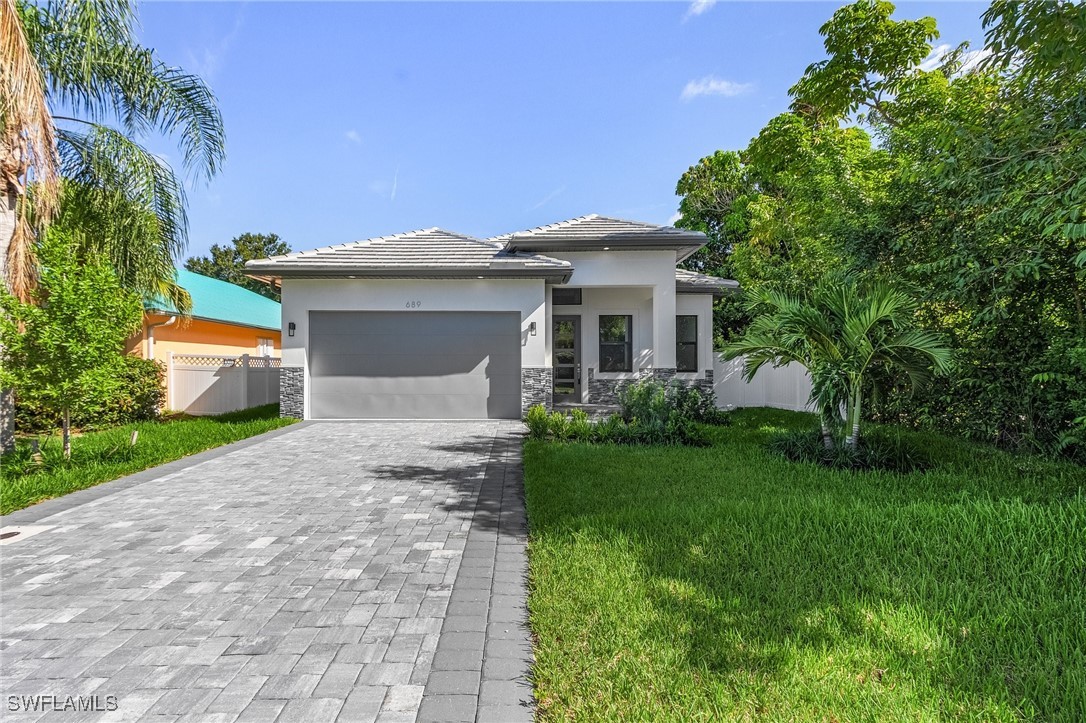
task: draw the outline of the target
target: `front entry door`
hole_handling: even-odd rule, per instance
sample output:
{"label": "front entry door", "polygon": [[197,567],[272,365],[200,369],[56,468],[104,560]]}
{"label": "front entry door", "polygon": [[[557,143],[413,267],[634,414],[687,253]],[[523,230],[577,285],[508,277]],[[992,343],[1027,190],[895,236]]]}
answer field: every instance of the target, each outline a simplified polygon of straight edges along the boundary
{"label": "front entry door", "polygon": [[554,316],[552,329],[553,403],[581,403],[580,316]]}

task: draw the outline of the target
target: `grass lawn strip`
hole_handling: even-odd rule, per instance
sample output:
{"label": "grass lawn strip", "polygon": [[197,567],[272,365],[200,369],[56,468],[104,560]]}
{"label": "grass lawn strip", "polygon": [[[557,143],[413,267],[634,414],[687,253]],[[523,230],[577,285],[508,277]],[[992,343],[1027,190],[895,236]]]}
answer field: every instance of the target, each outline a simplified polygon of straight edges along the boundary
{"label": "grass lawn strip", "polygon": [[[0,462],[0,514],[7,514],[44,500],[64,495],[209,449],[250,437],[291,424],[296,420],[278,417],[278,405],[273,404],[221,415],[160,422],[146,422],[126,425],[103,431],[83,434],[73,440],[72,459],[66,463],[61,456],[59,439],[49,439],[44,446],[43,463],[39,468],[24,464],[28,455],[27,442],[20,443],[21,449],[4,456]],[[136,446],[130,446],[133,429],[139,432]]]}
{"label": "grass lawn strip", "polygon": [[542,720],[1047,720],[1086,720],[1086,469],[1035,457],[1017,456],[932,435],[916,435],[937,462],[934,470],[914,474],[853,473],[784,461],[764,449],[764,439],[774,429],[810,425],[810,416],[775,410],[742,410],[731,427],[711,428],[712,448],[648,447],[528,442],[524,453],[530,531],[530,619],[537,640],[535,682]]}

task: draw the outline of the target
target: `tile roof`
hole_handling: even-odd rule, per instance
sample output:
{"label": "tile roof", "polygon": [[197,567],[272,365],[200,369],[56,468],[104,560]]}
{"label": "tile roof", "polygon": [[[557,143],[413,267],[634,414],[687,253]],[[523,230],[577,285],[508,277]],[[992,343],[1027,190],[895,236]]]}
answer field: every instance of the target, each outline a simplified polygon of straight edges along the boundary
{"label": "tile roof", "polygon": [[710,293],[719,296],[739,290],[739,283],[733,280],[709,276],[684,269],[677,268],[675,273],[676,279],[676,292],[681,293]]}
{"label": "tile roof", "polygon": [[688,256],[707,242],[706,236],[699,232],[647,223],[590,214],[565,221],[493,238],[493,242],[503,242],[511,250],[597,249],[611,247],[668,248],[685,249]]}
{"label": "tile roof", "polygon": [[500,243],[481,240],[435,227],[263,259],[247,262],[247,273],[254,276],[342,276],[346,275],[400,277],[475,275],[512,277],[567,276],[573,269],[569,262],[535,254],[510,252]]}
{"label": "tile roof", "polygon": [[[237,285],[182,269],[176,269],[176,282],[190,293],[192,301],[192,318],[228,323],[238,325],[277,330],[281,329],[281,307],[280,303]],[[145,310],[174,315],[179,313],[173,304],[163,298],[154,297],[144,300]]]}

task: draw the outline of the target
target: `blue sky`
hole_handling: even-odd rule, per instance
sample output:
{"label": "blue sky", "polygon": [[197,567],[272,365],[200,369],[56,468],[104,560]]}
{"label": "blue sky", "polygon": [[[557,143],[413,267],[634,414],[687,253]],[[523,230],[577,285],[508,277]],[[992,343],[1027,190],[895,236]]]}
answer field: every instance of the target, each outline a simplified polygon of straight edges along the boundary
{"label": "blue sky", "polygon": [[[140,6],[142,40],[168,62],[203,75],[218,96],[227,129],[228,155],[224,171],[209,184],[190,189],[190,255],[245,232],[275,232],[298,250],[435,225],[483,237],[593,212],[666,224],[676,211],[675,183],[686,168],[714,150],[744,147],[770,118],[788,108],[787,91],[808,64],[824,56],[818,29],[839,4],[814,2],[702,3],[272,3],[148,3]],[[898,17],[936,16],[945,43],[982,42],[981,3],[899,3]],[[153,149],[176,161],[177,151],[154,141]]]}

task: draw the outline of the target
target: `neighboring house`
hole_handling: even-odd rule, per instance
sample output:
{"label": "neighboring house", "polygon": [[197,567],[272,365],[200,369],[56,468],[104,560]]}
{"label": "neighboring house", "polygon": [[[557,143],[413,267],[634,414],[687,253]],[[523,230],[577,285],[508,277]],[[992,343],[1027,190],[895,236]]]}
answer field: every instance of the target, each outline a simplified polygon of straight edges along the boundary
{"label": "neighboring house", "polygon": [[[279,357],[281,348],[280,317],[280,304],[243,287],[182,269],[177,269],[177,283],[188,291],[192,299],[191,315],[183,318],[172,304],[162,299],[146,299],[142,332],[129,341],[129,351],[145,358],[153,358],[168,368],[171,351],[175,357],[207,356],[238,357],[243,355]],[[168,391],[175,381],[167,374]]]}
{"label": "neighboring house", "polygon": [[675,267],[708,242],[703,233],[592,215],[483,241],[436,228],[394,235],[249,262],[246,273],[282,287],[283,353],[280,383],[281,414],[312,419],[375,418],[519,418],[531,404],[613,404],[619,386],[639,378],[678,379],[711,392],[713,383],[712,300],[738,287],[734,281],[700,275]]}

